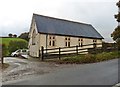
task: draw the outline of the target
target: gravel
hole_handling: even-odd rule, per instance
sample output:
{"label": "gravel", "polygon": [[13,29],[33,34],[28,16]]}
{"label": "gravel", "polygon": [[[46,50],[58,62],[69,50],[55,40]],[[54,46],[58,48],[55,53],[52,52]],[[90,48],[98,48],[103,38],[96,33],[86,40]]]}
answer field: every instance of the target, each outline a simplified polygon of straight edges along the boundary
{"label": "gravel", "polygon": [[63,65],[65,64],[59,65],[54,63],[46,62],[41,62],[40,60],[36,59],[31,59],[33,58],[27,59],[15,58],[11,57],[7,57],[6,59],[5,57],[5,63],[8,63],[10,66],[6,69],[3,71],[2,72],[2,83],[15,80],[18,80],[31,77],[34,76],[41,75],[51,72],[53,72],[60,69],[61,68],[69,67],[72,65]]}

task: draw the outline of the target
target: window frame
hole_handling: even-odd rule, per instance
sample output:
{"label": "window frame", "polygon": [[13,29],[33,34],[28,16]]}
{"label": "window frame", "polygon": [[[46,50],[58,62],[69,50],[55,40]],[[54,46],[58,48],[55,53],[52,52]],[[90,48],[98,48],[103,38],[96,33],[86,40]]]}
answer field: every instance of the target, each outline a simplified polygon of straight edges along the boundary
{"label": "window frame", "polygon": [[55,47],[56,45],[56,36],[52,35],[49,35],[49,46],[51,47]]}
{"label": "window frame", "polygon": [[83,40],[84,42],[83,38],[78,38],[78,45],[79,47],[83,47]]}
{"label": "window frame", "polygon": [[69,37],[65,37],[65,47],[70,47],[71,45],[71,38]]}

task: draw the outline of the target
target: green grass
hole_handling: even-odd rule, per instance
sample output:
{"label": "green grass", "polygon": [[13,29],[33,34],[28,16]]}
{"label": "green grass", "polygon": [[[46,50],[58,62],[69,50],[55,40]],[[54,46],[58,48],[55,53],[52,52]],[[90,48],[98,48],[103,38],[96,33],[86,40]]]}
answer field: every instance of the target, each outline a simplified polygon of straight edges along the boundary
{"label": "green grass", "polygon": [[[8,46],[10,41],[26,41],[26,40],[18,38],[0,38],[0,44],[6,44],[4,45]],[[1,40],[2,40],[2,41],[1,42]]]}
{"label": "green grass", "polygon": [[61,58],[61,60],[60,60],[53,61],[60,64],[74,64],[72,63],[79,64],[88,63],[92,63],[104,61],[113,59],[120,58],[120,52],[116,51],[114,52],[105,52],[97,54],[88,54],[84,55],[72,56]]}
{"label": "green grass", "polygon": [[28,42],[26,40],[19,38],[11,38],[7,37],[9,38],[0,38],[0,44],[5,44],[7,51],[6,52],[6,56],[9,56],[10,54],[9,49],[8,51],[9,43],[12,41],[21,41]]}
{"label": "green grass", "polygon": [[114,59],[120,57],[119,52],[115,51],[117,52],[104,52],[96,55],[96,62],[98,62],[106,60]]}

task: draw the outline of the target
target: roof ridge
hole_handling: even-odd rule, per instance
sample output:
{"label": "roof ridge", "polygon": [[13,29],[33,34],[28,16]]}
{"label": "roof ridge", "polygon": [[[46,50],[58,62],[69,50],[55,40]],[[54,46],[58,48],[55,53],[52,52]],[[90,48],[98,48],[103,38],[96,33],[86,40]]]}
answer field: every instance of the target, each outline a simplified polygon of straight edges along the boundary
{"label": "roof ridge", "polygon": [[32,14],[35,15],[45,17],[58,20],[70,22],[74,23],[87,25],[91,26],[93,25],[85,23],[74,21],[65,19],[59,18],[48,16],[38,14],[34,13]]}

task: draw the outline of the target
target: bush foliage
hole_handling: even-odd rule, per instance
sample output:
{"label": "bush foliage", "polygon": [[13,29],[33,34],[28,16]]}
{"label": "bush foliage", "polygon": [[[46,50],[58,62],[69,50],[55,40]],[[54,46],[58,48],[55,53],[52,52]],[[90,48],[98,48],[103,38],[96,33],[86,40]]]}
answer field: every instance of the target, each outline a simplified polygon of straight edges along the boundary
{"label": "bush foliage", "polygon": [[8,49],[10,54],[15,51],[19,49],[26,49],[28,44],[28,42],[26,41],[10,41],[9,46],[8,44]]}
{"label": "bush foliage", "polygon": [[118,51],[114,52],[105,52],[97,54],[92,54],[80,55],[76,56],[66,57],[62,59],[59,61],[56,62],[61,64],[64,63],[66,63],[64,64],[71,63],[81,64],[84,63],[93,63],[97,62],[104,61],[112,59],[119,58],[120,56],[120,52],[116,52]]}
{"label": "bush foliage", "polygon": [[26,33],[20,33],[22,34],[18,37],[25,40],[28,41],[29,41],[29,36],[28,38],[29,32],[24,32]]}
{"label": "bush foliage", "polygon": [[[11,52],[15,51],[16,50],[22,48],[20,49],[24,48],[28,48],[27,47],[28,42],[26,40],[18,38],[15,38],[11,37],[13,38],[3,37],[5,38],[0,38],[0,40],[3,40],[1,41],[0,42],[0,44],[4,46],[1,46],[4,48],[1,48],[2,50],[3,55],[8,56],[12,53]],[[4,49],[4,53],[3,51]]]}

